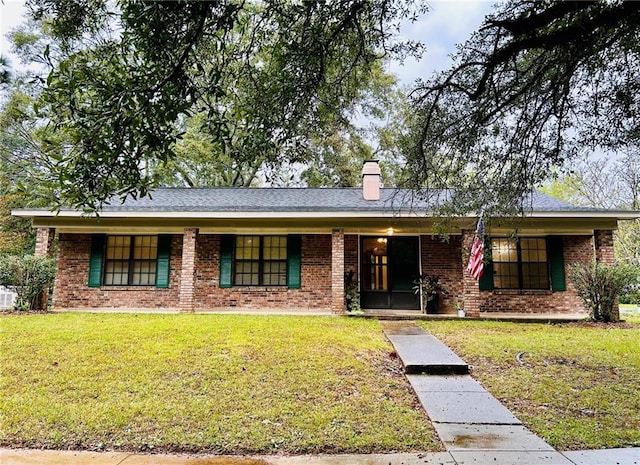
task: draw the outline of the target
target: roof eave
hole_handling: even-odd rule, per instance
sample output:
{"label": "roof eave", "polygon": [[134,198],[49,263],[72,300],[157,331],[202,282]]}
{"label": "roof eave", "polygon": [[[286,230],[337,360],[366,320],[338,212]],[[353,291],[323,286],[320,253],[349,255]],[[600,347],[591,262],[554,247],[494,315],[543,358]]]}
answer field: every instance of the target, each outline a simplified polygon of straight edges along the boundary
{"label": "roof eave", "polygon": [[[253,211],[249,210],[231,211],[178,211],[174,210],[166,211],[159,210],[147,211],[103,211],[99,215],[86,213],[74,210],[53,211],[40,209],[16,209],[11,211],[11,215],[26,218],[85,218],[142,218],[205,219],[264,218],[298,219],[309,218],[384,218],[403,217],[408,218],[433,217],[433,212],[422,210],[395,210],[391,209],[377,210],[345,210],[323,211]],[[608,210],[576,210],[560,211],[556,210],[542,211],[538,210],[525,213],[527,218],[589,218],[627,220],[640,219],[640,211]],[[472,218],[477,215],[469,214],[465,218]]]}

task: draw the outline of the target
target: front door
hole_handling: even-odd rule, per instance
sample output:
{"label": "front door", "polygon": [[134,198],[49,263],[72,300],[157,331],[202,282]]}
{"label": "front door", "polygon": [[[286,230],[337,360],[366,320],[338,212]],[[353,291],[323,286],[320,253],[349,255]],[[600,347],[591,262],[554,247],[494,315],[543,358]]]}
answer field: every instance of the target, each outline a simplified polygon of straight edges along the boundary
{"label": "front door", "polygon": [[419,297],[413,291],[414,282],[419,274],[419,245],[417,237],[363,237],[361,245],[361,304],[362,308],[381,309],[419,309]]}

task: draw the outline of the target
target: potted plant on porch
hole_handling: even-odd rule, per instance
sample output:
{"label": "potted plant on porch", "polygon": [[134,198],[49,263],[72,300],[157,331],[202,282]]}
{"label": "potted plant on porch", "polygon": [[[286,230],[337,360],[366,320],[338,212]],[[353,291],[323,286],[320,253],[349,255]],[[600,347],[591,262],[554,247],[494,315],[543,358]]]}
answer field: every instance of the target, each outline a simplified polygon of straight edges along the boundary
{"label": "potted plant on porch", "polygon": [[424,313],[433,314],[438,313],[440,293],[444,291],[444,289],[439,282],[439,276],[420,275],[414,282],[414,287],[413,287],[415,294],[422,297],[422,309]]}
{"label": "potted plant on porch", "polygon": [[351,270],[344,273],[345,291],[345,302],[348,313],[352,315],[359,315],[363,314],[360,303],[360,298],[357,279],[355,271]]}

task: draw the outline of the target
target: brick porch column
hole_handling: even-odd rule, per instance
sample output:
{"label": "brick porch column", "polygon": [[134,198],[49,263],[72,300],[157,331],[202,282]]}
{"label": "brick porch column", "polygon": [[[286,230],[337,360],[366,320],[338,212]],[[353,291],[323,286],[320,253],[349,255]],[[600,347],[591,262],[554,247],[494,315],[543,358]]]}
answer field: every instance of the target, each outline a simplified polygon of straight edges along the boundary
{"label": "brick porch column", "polygon": [[331,307],[332,313],[342,314],[346,313],[344,277],[345,270],[344,251],[344,229],[332,229],[332,256],[331,267],[332,273],[331,296]]}
{"label": "brick porch column", "polygon": [[187,313],[192,313],[195,311],[194,304],[195,265],[197,236],[198,234],[198,228],[185,228],[183,236],[182,263],[179,296],[179,304],[180,312]]}
{"label": "brick porch column", "polygon": [[53,254],[53,243],[55,236],[55,228],[41,228],[36,228],[36,235],[35,256],[47,256],[51,257]]}
{"label": "brick porch column", "polygon": [[467,316],[474,317],[480,317],[480,305],[481,301],[478,281],[466,270],[468,263],[471,249],[475,235],[475,231],[471,230],[462,230],[462,245],[461,249],[462,261],[462,275],[463,285],[464,307]]}
{"label": "brick porch column", "polygon": [[594,230],[594,243],[596,258],[597,262],[606,265],[610,265],[615,263],[612,230]]}
{"label": "brick porch column", "polygon": [[[36,242],[34,256],[42,256],[53,257],[54,249],[53,245],[55,237],[55,228],[48,228],[40,227],[36,229]],[[47,308],[49,296],[49,291],[46,290],[41,294],[38,309],[42,310]]]}
{"label": "brick porch column", "polygon": [[[613,265],[615,261],[613,242],[613,235],[611,230],[594,230],[594,242],[595,256],[597,263],[605,265]],[[619,303],[617,297],[612,308],[612,321],[619,321]]]}

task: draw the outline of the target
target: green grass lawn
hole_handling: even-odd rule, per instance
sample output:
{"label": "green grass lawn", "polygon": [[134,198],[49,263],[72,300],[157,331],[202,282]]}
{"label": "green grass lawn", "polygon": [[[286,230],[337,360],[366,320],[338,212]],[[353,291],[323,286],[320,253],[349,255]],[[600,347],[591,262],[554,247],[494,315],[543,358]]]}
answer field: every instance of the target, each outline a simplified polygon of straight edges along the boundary
{"label": "green grass lawn", "polygon": [[[555,447],[562,450],[640,446],[640,317],[626,316],[627,325],[562,324],[556,325],[467,321],[433,321],[421,323],[423,327],[446,343],[471,365],[473,376],[506,405],[529,427]],[[523,366],[515,359],[520,352]]]}
{"label": "green grass lawn", "polygon": [[0,316],[0,446],[103,450],[101,449],[230,453],[286,453],[442,450],[436,436],[403,375],[398,360],[391,356],[392,349],[376,321],[325,317],[206,315],[45,314]]}

